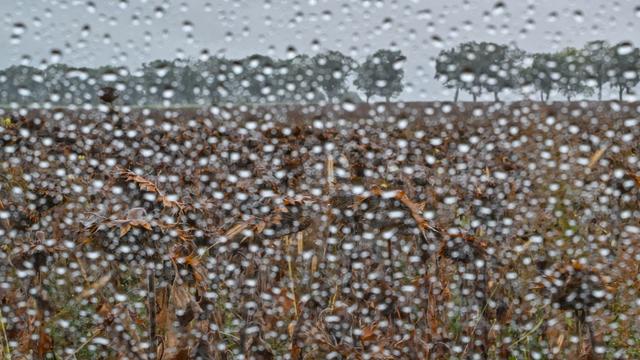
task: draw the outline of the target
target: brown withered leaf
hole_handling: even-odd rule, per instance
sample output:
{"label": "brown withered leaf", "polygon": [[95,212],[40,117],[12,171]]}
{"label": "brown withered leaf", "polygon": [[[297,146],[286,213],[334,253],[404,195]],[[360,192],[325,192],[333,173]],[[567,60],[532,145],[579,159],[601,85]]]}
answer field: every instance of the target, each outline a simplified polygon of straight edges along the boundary
{"label": "brown withered leaf", "polygon": [[174,208],[179,210],[180,211],[184,211],[185,207],[185,204],[181,202],[175,200],[171,200],[165,195],[160,194],[159,199],[163,206],[167,208]]}
{"label": "brown withered leaf", "polygon": [[123,224],[120,229],[120,237],[122,237],[126,235],[131,229],[132,226],[131,225],[127,223],[128,224]]}
{"label": "brown withered leaf", "polygon": [[264,221],[260,221],[259,223],[255,225],[254,230],[255,233],[260,234],[263,232],[266,227],[266,222]]}
{"label": "brown withered leaf", "polygon": [[104,318],[105,318],[110,314],[112,310],[110,305],[106,302],[102,302],[98,307],[96,311],[97,314]]}
{"label": "brown withered leaf", "polygon": [[422,217],[421,213],[424,209],[425,203],[416,203],[411,200],[402,190],[396,192],[395,198],[405,205],[409,210],[416,223],[417,223],[421,230],[425,230],[427,229],[439,232],[436,228],[430,225],[427,220]]}
{"label": "brown withered leaf", "polygon": [[93,295],[94,294],[108,284],[111,279],[111,273],[109,273],[101,277],[95,282],[81,292],[80,297],[82,299],[86,298]]}
{"label": "brown withered leaf", "polygon": [[192,303],[193,298],[187,286],[183,283],[177,274],[171,288],[171,298],[170,302],[176,309],[185,310]]}
{"label": "brown withered leaf", "polygon": [[627,173],[627,175],[631,177],[634,181],[636,184],[636,186],[640,187],[640,176],[637,175],[633,172],[628,170]]}
{"label": "brown withered leaf", "polygon": [[177,235],[178,233],[178,238],[182,241],[191,241],[193,238],[192,234],[187,230],[183,229],[176,229]]}
{"label": "brown withered leaf", "polygon": [[53,350],[53,342],[51,337],[45,331],[44,327],[41,327],[39,332],[37,350],[38,358],[44,359],[47,353]]}
{"label": "brown withered leaf", "polygon": [[144,220],[131,220],[128,224],[134,227],[138,227],[143,228],[150,231],[152,230],[152,226],[151,225],[148,221]]}
{"label": "brown withered leaf", "polygon": [[158,195],[158,200],[164,207],[171,208],[175,208],[180,211],[184,211],[186,205],[181,202],[169,199],[166,195],[162,193],[154,182],[134,173],[133,171],[129,170],[121,170],[120,175],[126,179],[124,180],[131,182],[135,182],[141,190],[154,193]]}
{"label": "brown withered leaf", "polygon": [[294,304],[294,300],[289,297],[287,289],[283,289],[280,293],[277,298],[278,299],[278,303],[282,306],[283,310],[283,313],[287,313],[290,311]]}
{"label": "brown withered leaf", "polygon": [[291,350],[290,355],[291,353],[291,359],[296,360],[300,359],[301,350],[300,347],[295,344],[292,344],[291,346]]}
{"label": "brown withered leaf", "polygon": [[592,155],[588,164],[588,168],[593,168],[593,167],[600,159],[607,149],[607,147],[606,146],[599,149]]}
{"label": "brown withered leaf", "polygon": [[189,256],[185,258],[185,263],[189,265],[192,271],[192,275],[196,283],[199,284],[203,282],[206,278],[206,268],[203,266],[198,258],[194,256]]}
{"label": "brown withered leaf", "polygon": [[128,170],[120,173],[124,177],[126,181],[135,182],[139,186],[141,190],[151,192],[157,193],[158,189],[156,185],[151,181],[147,179],[142,176],[136,174],[132,171]]}
{"label": "brown withered leaf", "polygon": [[231,239],[244,230],[250,225],[246,222],[242,222],[235,225],[228,230],[224,235],[227,239]]}
{"label": "brown withered leaf", "polygon": [[378,323],[374,323],[370,325],[363,328],[362,331],[361,339],[364,343],[365,342],[373,340],[377,337],[376,335],[376,331],[378,327]]}

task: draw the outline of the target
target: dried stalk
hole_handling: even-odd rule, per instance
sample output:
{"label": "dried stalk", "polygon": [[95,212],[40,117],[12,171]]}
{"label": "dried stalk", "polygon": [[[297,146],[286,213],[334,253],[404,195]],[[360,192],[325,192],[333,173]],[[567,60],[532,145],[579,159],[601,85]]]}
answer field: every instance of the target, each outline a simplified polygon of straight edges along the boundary
{"label": "dried stalk", "polygon": [[292,259],[290,248],[290,237],[288,234],[285,239],[287,250],[287,257],[288,273],[290,280],[290,284],[293,297],[293,304],[295,315],[295,319],[298,320],[298,312],[297,299],[295,281],[293,276],[293,272]]}
{"label": "dried stalk", "polygon": [[155,267],[150,267],[147,280],[148,282],[148,291],[147,298],[148,296],[149,318],[149,339],[150,343],[149,356],[150,359],[155,359],[156,357],[157,346],[156,335],[157,330],[156,317],[157,305],[155,289]]}
{"label": "dried stalk", "polygon": [[11,350],[6,332],[5,325],[4,327],[5,320],[3,316],[2,311],[0,311],[0,330],[2,333],[3,345],[2,349],[3,353],[3,359],[11,359],[12,357]]}

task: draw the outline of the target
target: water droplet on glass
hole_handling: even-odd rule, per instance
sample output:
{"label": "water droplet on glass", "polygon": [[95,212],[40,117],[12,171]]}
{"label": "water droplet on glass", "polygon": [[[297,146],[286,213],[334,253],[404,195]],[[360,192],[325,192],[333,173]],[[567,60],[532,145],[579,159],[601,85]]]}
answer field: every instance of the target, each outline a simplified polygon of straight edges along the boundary
{"label": "water droplet on glass", "polygon": [[60,62],[62,58],[62,51],[58,49],[54,49],[50,51],[50,56],[49,60],[52,64],[56,64]]}
{"label": "water droplet on glass", "polygon": [[289,46],[286,51],[286,58],[288,59],[292,59],[296,57],[297,55],[297,51],[295,47]]}
{"label": "water droplet on glass", "polygon": [[159,19],[163,17],[165,13],[165,11],[163,7],[162,7],[159,6],[154,9],[154,16]]}
{"label": "water droplet on glass", "polygon": [[89,13],[95,13],[96,9],[96,6],[94,2],[90,1],[89,0],[86,4],[86,8]]}
{"label": "water droplet on glass", "polygon": [[623,42],[619,44],[616,49],[617,54],[622,56],[630,54],[633,52],[634,48],[632,44],[628,42]]}
{"label": "water droplet on glass", "polygon": [[193,23],[189,21],[184,21],[182,24],[182,30],[187,33],[191,33],[193,31],[194,27]]}
{"label": "water droplet on glass", "polygon": [[25,33],[27,29],[26,25],[22,23],[15,23],[14,25],[13,23],[12,34],[17,35],[21,35]]}
{"label": "water droplet on glass", "polygon": [[498,16],[504,14],[506,10],[506,5],[504,2],[500,1],[498,2],[496,2],[493,7],[492,10],[493,15]]}
{"label": "water droplet on glass", "polygon": [[393,19],[389,17],[387,17],[383,19],[382,28],[384,30],[390,30],[393,25]]}
{"label": "water droplet on glass", "polygon": [[473,72],[466,70],[468,71],[463,71],[460,75],[460,80],[466,83],[470,83],[474,81],[475,79],[475,75]]}
{"label": "water droplet on glass", "polygon": [[575,21],[579,23],[583,22],[584,18],[584,13],[580,10],[575,10],[573,13],[573,17]]}
{"label": "water droplet on glass", "polygon": [[349,112],[352,112],[356,110],[356,104],[350,101],[345,101],[342,103],[342,107],[345,111]]}

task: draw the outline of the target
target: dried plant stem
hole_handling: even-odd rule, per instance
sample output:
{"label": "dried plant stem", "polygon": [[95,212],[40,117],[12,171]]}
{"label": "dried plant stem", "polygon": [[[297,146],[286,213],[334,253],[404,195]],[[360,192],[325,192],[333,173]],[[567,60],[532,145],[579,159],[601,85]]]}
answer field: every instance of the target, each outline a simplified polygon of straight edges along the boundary
{"label": "dried plant stem", "polygon": [[334,174],[334,162],[333,155],[331,154],[327,154],[326,163],[327,188],[327,193],[332,194],[334,190],[335,175]]}
{"label": "dried plant stem", "polygon": [[155,268],[151,267],[149,270],[147,279],[148,283],[148,293],[149,321],[149,339],[150,343],[149,358],[154,360],[156,357],[157,346],[156,337],[156,325],[156,309],[157,305],[155,289]]}
{"label": "dried plant stem", "polygon": [[2,314],[2,311],[0,311],[0,330],[2,333],[3,345],[3,358],[6,359],[10,359],[12,358],[11,351],[11,347],[10,349],[8,338],[6,334],[6,330],[4,324],[5,320]]}
{"label": "dried plant stem", "polygon": [[288,256],[287,262],[288,264],[288,272],[290,280],[290,284],[293,297],[293,304],[296,320],[298,317],[298,313],[297,298],[295,285],[295,281],[293,275],[293,270],[292,265],[291,256]]}
{"label": "dried plant stem", "polygon": [[514,346],[525,340],[529,340],[527,339],[533,334],[544,324],[545,320],[544,318],[541,318],[539,322],[531,329],[524,334],[514,342],[513,342],[511,346]]}
{"label": "dried plant stem", "polygon": [[102,332],[102,329],[98,329],[92,333],[90,337],[77,348],[75,349],[73,353],[66,358],[67,360],[76,359],[76,354],[81,350],[87,345]]}

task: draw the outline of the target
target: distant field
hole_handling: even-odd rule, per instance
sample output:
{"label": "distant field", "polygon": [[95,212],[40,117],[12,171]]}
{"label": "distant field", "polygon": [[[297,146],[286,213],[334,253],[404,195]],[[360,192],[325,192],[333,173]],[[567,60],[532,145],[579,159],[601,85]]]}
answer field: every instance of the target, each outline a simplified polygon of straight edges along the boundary
{"label": "distant field", "polygon": [[[123,105],[116,107],[128,122],[147,116],[157,119],[175,120],[180,119],[211,119],[217,124],[221,121],[240,123],[246,121],[268,122],[273,121],[290,125],[310,124],[315,120],[356,120],[367,119],[394,126],[396,121],[405,120],[413,126],[427,125],[437,117],[444,117],[451,120],[462,121],[490,121],[499,116],[507,116],[514,110],[525,110],[528,116],[544,117],[548,114],[563,113],[575,118],[583,118],[595,115],[615,119],[636,116],[640,110],[640,102],[594,101],[567,102],[561,101],[545,103],[532,101],[522,101],[506,103],[484,102],[464,102],[435,101],[427,102],[357,103],[320,105],[316,104],[307,105],[291,104],[259,105],[215,105],[209,106],[183,105],[172,107],[152,106],[144,107]],[[95,120],[109,109],[105,106],[98,110],[71,109],[67,107],[54,107],[50,109],[36,109],[24,108],[18,110],[0,106],[0,112],[7,114],[30,114],[26,118],[41,117],[58,114]]]}
{"label": "distant field", "polygon": [[491,358],[519,359],[595,357],[640,358],[640,225],[640,103],[595,102],[551,103],[408,103],[314,106],[281,105],[133,110],[110,117],[95,110],[8,110],[0,118],[0,294],[4,327],[0,327],[2,353],[13,357],[142,358],[153,352],[162,359],[208,358],[303,359],[327,358],[358,359]]}

